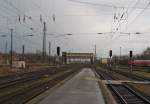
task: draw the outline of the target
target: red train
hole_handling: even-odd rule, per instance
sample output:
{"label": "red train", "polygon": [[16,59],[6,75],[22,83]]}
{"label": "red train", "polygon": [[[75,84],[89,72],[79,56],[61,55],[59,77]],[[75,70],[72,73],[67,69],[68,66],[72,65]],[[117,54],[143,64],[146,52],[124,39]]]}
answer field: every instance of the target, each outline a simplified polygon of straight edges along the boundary
{"label": "red train", "polygon": [[135,60],[131,61],[128,61],[128,65],[131,66],[131,65],[136,66],[141,66],[145,67],[150,66],[150,60]]}

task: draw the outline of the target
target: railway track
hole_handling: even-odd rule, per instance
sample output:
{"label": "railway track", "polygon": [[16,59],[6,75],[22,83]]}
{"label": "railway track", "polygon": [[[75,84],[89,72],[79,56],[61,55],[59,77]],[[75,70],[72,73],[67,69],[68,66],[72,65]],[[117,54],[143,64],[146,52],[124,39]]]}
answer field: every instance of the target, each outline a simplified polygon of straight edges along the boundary
{"label": "railway track", "polygon": [[20,84],[25,83],[32,81],[37,80],[41,78],[45,75],[50,75],[57,74],[57,73],[65,71],[67,68],[62,70],[59,69],[58,71],[58,69],[54,67],[53,69],[46,69],[34,72],[25,73],[13,75],[10,76],[0,77],[0,90],[4,89],[4,88],[16,86]]}
{"label": "railway track", "polygon": [[[117,70],[113,70],[112,72],[117,74],[119,74],[123,76],[128,78],[129,80],[142,81],[150,81],[150,79],[141,77],[136,75],[130,74],[132,73],[128,73],[121,71]],[[107,69],[107,68],[103,68],[109,71],[108,72],[110,71]],[[103,71],[103,72],[107,73],[104,71]],[[100,70],[101,70],[101,69],[100,68]],[[114,78],[113,77],[113,79],[114,79]],[[110,72],[110,73],[111,73],[111,72]]]}
{"label": "railway track", "polygon": [[46,74],[50,75],[58,73],[59,72],[55,72],[52,70],[53,71],[49,70],[43,70],[43,73],[42,71],[31,73],[24,74],[21,78],[21,75],[17,76],[14,76],[15,78],[12,77],[12,80],[11,78],[7,80],[4,80],[0,82],[0,90],[4,88],[11,87],[15,85],[16,86],[21,83],[25,83],[31,81],[39,79],[42,77],[44,77],[42,76]]}
{"label": "railway track", "polygon": [[146,99],[138,93],[134,91],[134,90],[129,87],[125,85],[121,84],[118,85],[117,83],[117,85],[113,84],[108,84],[108,86],[113,92],[117,96],[116,99],[117,103],[120,104],[150,104],[150,101]]}
{"label": "railway track", "polygon": [[133,75],[129,73],[124,72],[116,70],[113,71],[115,72],[122,75],[127,77],[133,80],[140,81],[150,81],[150,80],[145,78],[134,75]]}
{"label": "railway track", "polygon": [[61,74],[59,74],[55,76],[52,78],[42,81],[37,82],[26,87],[16,91],[15,92],[6,94],[2,96],[0,96],[0,104],[23,104],[30,100],[34,97],[42,93],[52,87],[58,83],[62,80],[69,76],[70,75],[76,72],[78,70],[69,70],[71,71],[66,71]]}
{"label": "railway track", "polygon": [[139,93],[135,91],[127,85],[125,84],[112,84],[110,80],[116,80],[116,78],[114,78],[110,75],[107,73],[103,71],[99,70],[96,69],[96,71],[100,77],[104,80],[107,80],[108,84],[107,85],[109,89],[110,89],[112,94],[113,94],[115,99],[118,104],[150,104],[150,100],[148,100],[145,98]]}
{"label": "railway track", "polygon": [[[115,78],[110,75],[107,75],[109,74],[104,71],[95,69],[97,70],[96,71],[101,78],[101,79],[106,80],[116,80],[116,78]],[[111,74],[111,73],[110,72],[110,74]]]}
{"label": "railway track", "polygon": [[[79,70],[75,70],[76,68],[79,69],[81,68],[81,66],[77,66],[73,68],[67,66],[67,67],[57,70],[44,70],[36,72],[31,73],[27,73],[15,76],[9,76],[9,78],[5,77],[0,79],[0,104],[23,104],[30,100],[34,97],[42,93],[55,85],[67,77],[78,71]],[[68,70],[69,69],[71,70]]]}

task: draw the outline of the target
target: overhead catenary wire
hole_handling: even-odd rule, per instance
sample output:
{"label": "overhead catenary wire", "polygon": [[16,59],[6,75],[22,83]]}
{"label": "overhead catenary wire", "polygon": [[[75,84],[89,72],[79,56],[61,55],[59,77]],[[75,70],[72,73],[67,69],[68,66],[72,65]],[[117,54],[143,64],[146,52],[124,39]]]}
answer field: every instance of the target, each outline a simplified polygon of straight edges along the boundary
{"label": "overhead catenary wire", "polygon": [[[130,8],[130,9],[135,9],[136,8],[136,9],[143,9],[143,8],[140,8],[135,6],[134,7],[129,7],[129,6],[115,6],[115,5],[109,5],[109,4],[92,3],[93,2],[79,1],[79,0],[67,0],[72,2],[75,2],[75,3],[81,3],[81,4],[93,5],[93,6],[103,6],[103,7],[109,7],[109,8],[118,8],[118,9],[123,9],[124,10],[124,9],[129,9]],[[118,19],[117,20],[118,20],[118,24],[119,26],[116,25],[116,31],[118,31],[119,28],[122,23],[119,22],[122,20],[123,17],[125,16],[125,14],[127,15],[126,18],[124,20],[126,20],[128,18],[128,14],[126,14],[127,12],[125,13],[125,11],[123,11],[123,13],[121,13],[121,18],[120,15],[118,15],[118,17],[117,17]],[[136,5],[137,5],[139,0],[136,2]],[[148,7],[147,9],[149,9]],[[120,13],[119,14],[120,14]]]}
{"label": "overhead catenary wire", "polygon": [[[18,16],[23,15],[25,19],[26,17],[28,19],[30,18],[25,14],[18,8],[10,2],[6,0],[3,0],[3,1],[12,7],[17,11],[18,11],[17,15],[18,13]],[[38,24],[38,25],[41,29],[41,24],[39,24],[32,19],[30,19],[32,21],[37,24]]]}
{"label": "overhead catenary wire", "polygon": [[[7,17],[13,12],[8,12],[9,10],[8,9],[5,9],[5,13],[6,11],[7,10],[7,15],[8,13],[9,15],[6,16],[4,14],[0,14],[0,16],[4,17],[2,18],[6,18],[10,20],[11,20],[11,17],[15,18],[15,22],[17,22],[17,17],[19,16],[13,16]],[[21,25],[31,30],[32,27],[31,26],[27,26],[27,25],[20,22]]]}
{"label": "overhead catenary wire", "polygon": [[[25,24],[26,23],[21,23],[19,20],[19,23],[24,27],[25,27],[34,32],[36,33],[38,32],[34,30],[36,29],[32,27]],[[12,6],[14,6],[12,7],[16,10],[18,10],[18,12],[21,12],[21,10],[10,3],[8,4]],[[24,17],[24,18],[27,17],[25,14]],[[17,14],[20,16],[20,13]],[[7,2],[6,2],[7,4],[9,3]],[[8,10],[7,7],[6,10]],[[16,22],[18,21],[16,20],[15,20]],[[10,14],[9,12],[8,14]],[[24,14],[23,12],[22,14]],[[4,15],[3,17],[5,17]],[[10,17],[9,19],[11,19]],[[12,17],[12,16],[11,15],[11,17]],[[16,19],[16,16],[15,17]],[[29,18],[30,17],[28,17],[28,18]],[[31,19],[30,18],[30,20],[31,20]],[[24,21],[25,21],[25,20],[24,19]],[[38,30],[39,30],[39,29],[38,28]]]}
{"label": "overhead catenary wire", "polygon": [[[15,9],[21,14],[24,14],[24,20],[25,22],[25,17],[26,17],[30,18],[23,13],[22,12],[22,11],[11,3],[7,1],[6,3],[13,7]],[[35,2],[31,1],[39,8],[40,8],[41,11],[44,12],[45,16],[47,16],[45,12],[41,9],[39,5],[38,6]],[[33,27],[30,27],[26,25],[25,25],[22,23],[23,26],[27,28],[28,28],[33,31],[31,28]],[[53,20],[55,23],[56,18],[55,20],[55,14],[53,14]],[[30,20],[32,20],[31,18]],[[19,14],[19,16],[20,16],[20,15]],[[20,22],[20,24],[21,24],[21,23]],[[40,26],[41,28],[41,25]]]}
{"label": "overhead catenary wire", "polygon": [[[150,9],[150,8],[148,8],[149,5],[148,3],[148,6],[144,7],[145,8],[137,7],[138,3],[139,5],[140,0],[137,0],[134,6],[133,7],[127,6],[118,6],[105,4],[95,3],[83,1],[75,0],[67,0],[69,1],[77,3],[85,4],[89,5],[98,6],[108,7],[113,8],[125,8],[129,10],[130,9],[131,9],[130,13],[127,13],[127,15],[125,19],[123,20],[126,21],[124,20],[129,21],[127,19],[129,18],[129,14],[130,14],[136,9],[142,9],[141,13],[139,13],[134,20],[138,18],[137,17],[140,17],[138,16],[142,14],[142,12],[146,11],[144,10]],[[119,20],[118,25],[116,28],[116,32],[115,30],[116,33],[123,22],[120,22]]]}
{"label": "overhead catenary wire", "polygon": [[[143,14],[145,10],[147,10],[150,5],[150,2],[148,2],[148,4],[142,9],[140,13],[138,13],[138,15],[127,25],[129,26],[141,15]],[[140,1],[141,0],[137,0],[137,1],[134,6],[134,9],[132,9],[128,15],[132,15],[131,14],[133,11],[136,7],[137,5]],[[124,22],[120,23],[118,27],[117,28],[121,27],[119,26]]]}
{"label": "overhead catenary wire", "polygon": [[[48,16],[47,14],[39,5],[32,0],[31,1],[43,14],[45,15],[43,16],[50,18],[49,14]],[[51,21],[49,19],[46,21]],[[41,16],[43,17],[42,14]]]}
{"label": "overhead catenary wire", "polygon": [[123,21],[124,22],[119,21],[118,24],[119,25],[115,28],[119,28],[123,22],[124,23],[126,20],[127,22],[127,26],[128,24],[128,18],[136,8],[140,1],[141,0],[137,0],[133,7],[131,8],[129,9],[131,9],[129,13],[128,14],[129,7],[127,8],[126,15],[127,15]]}
{"label": "overhead catenary wire", "polygon": [[[122,8],[133,9],[131,8],[138,9],[143,9],[145,8],[138,7],[134,7],[122,6],[118,6],[106,4],[96,3],[88,2],[76,0],[67,0],[69,1],[77,3],[87,4],[88,5],[99,6],[103,7],[116,8]],[[150,8],[146,8],[149,9],[150,9]]]}
{"label": "overhead catenary wire", "polygon": [[150,6],[150,1],[141,12],[129,23],[129,27],[140,15],[142,15],[146,9]]}

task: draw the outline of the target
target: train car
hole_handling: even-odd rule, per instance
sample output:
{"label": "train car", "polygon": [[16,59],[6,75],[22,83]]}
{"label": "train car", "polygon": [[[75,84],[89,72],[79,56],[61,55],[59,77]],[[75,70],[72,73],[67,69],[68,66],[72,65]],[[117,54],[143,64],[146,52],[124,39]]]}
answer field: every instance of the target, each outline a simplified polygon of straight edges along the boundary
{"label": "train car", "polygon": [[134,66],[139,66],[146,67],[150,66],[150,60],[135,60],[131,61],[128,61],[128,65],[131,66],[131,65]]}

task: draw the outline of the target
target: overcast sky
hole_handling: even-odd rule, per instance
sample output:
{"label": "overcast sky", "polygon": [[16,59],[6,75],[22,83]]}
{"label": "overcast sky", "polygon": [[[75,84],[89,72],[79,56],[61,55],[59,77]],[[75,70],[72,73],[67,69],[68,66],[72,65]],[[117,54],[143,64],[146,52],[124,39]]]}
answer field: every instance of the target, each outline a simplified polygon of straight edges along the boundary
{"label": "overcast sky", "polygon": [[[108,56],[108,52],[111,48],[113,50],[113,54],[119,55],[120,51],[120,47],[122,47],[122,54],[127,54],[131,49],[136,54],[141,53],[144,49],[150,45],[150,34],[149,36],[150,28],[150,13],[149,0],[0,0],[0,35],[7,35],[7,37],[0,37],[0,51],[4,52],[5,48],[6,41],[8,41],[8,51],[10,48],[10,28],[14,29],[13,35],[14,34],[13,42],[14,48],[17,52],[21,52],[21,47],[24,43],[26,47],[26,52],[34,52],[42,49],[42,39],[43,23],[40,22],[40,14],[42,18],[42,21],[46,21],[47,33],[47,49],[48,47],[48,42],[50,41],[52,45],[52,51],[54,55],[56,52],[56,47],[59,46],[61,47],[62,51],[81,52],[94,52],[94,45],[97,44],[97,52],[98,56],[106,57]],[[138,32],[143,33],[138,35],[133,34],[127,35],[129,34],[120,34],[120,32],[129,33],[134,33]],[[32,33],[35,37],[25,37],[25,35],[30,35]],[[69,34],[67,33],[74,34],[71,36],[66,36],[62,34]],[[24,15],[26,16],[25,22],[23,22]],[[116,16],[117,20],[114,20],[114,16]],[[54,22],[53,17],[56,17]],[[115,30],[118,26],[118,31]],[[105,33],[103,34],[96,34],[98,33]],[[20,22],[18,21],[20,16]],[[29,29],[33,27],[33,30]],[[122,20],[120,17],[123,16]],[[26,17],[31,17],[30,19]],[[109,33],[114,32],[116,33]]]}

